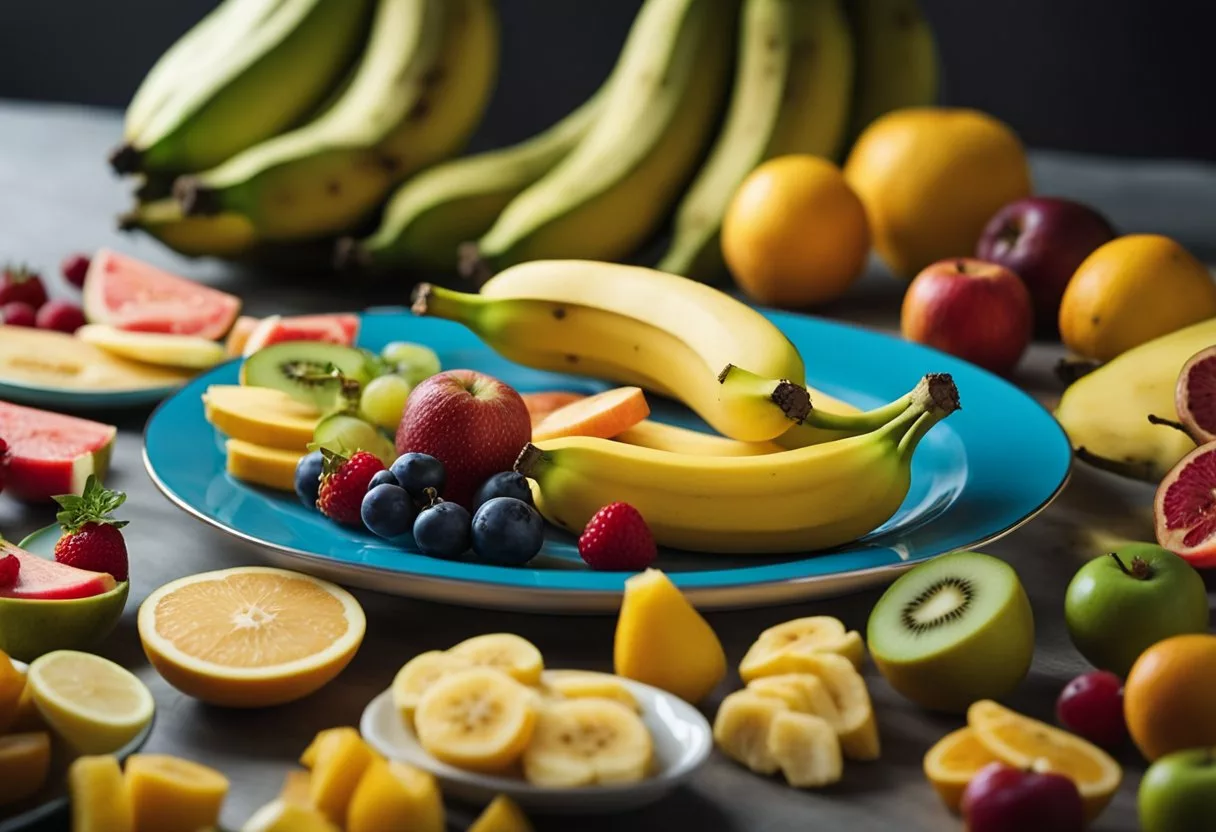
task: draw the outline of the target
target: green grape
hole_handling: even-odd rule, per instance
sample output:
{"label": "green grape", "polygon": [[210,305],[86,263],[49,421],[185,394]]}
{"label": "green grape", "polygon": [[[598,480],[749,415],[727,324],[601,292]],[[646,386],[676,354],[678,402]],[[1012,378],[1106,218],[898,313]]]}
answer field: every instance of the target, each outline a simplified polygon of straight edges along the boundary
{"label": "green grape", "polygon": [[379,458],[388,466],[396,457],[394,444],[383,435],[377,427],[362,419],[349,415],[340,413],[326,417],[320,421],[314,431],[314,445],[318,448],[324,447],[337,453],[348,455],[358,450],[366,450]]}
{"label": "green grape", "polygon": [[381,356],[386,362],[395,365],[397,374],[404,377],[411,385],[416,385],[425,379],[440,372],[441,368],[440,360],[434,351],[422,345],[408,342],[391,342],[381,351]]}
{"label": "green grape", "polygon": [[411,383],[399,375],[385,375],[374,379],[363,388],[360,400],[360,410],[364,418],[387,430],[396,431],[407,399],[412,389]]}

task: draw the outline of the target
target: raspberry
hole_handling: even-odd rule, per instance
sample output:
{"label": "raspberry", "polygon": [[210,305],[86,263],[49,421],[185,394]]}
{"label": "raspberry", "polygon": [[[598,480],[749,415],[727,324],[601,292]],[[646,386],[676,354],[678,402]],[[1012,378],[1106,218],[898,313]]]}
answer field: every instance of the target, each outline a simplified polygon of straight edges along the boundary
{"label": "raspberry", "polygon": [[631,505],[621,502],[616,502],[602,508],[591,518],[578,541],[578,550],[583,560],[593,569],[611,571],[640,571],[650,566],[657,557],[657,548],[653,537],[641,514]]}

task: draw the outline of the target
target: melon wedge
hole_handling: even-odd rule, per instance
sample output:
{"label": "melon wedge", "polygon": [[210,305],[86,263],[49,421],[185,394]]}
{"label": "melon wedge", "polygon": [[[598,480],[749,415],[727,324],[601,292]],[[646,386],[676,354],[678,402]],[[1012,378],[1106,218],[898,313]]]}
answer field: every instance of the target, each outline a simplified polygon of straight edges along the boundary
{"label": "melon wedge", "polygon": [[196,336],[130,331],[103,324],[87,324],[75,332],[77,338],[119,357],[159,366],[187,369],[207,369],[225,360],[227,356],[221,344]]}
{"label": "melon wedge", "polygon": [[89,475],[93,474],[104,480],[117,430],[115,426],[0,401],[0,436],[8,442],[10,455],[6,491],[25,501],[45,501],[54,496],[71,493],[80,494]]}
{"label": "melon wedge", "polygon": [[202,397],[206,419],[219,431],[229,437],[258,445],[303,453],[312,441],[320,415],[314,408],[298,401],[286,393],[270,388],[235,385],[211,385]]}
{"label": "melon wedge", "polygon": [[242,302],[234,296],[175,275],[137,259],[103,248],[92,257],[83,290],[83,311],[90,322],[105,324],[124,330],[189,335],[214,340],[222,338],[236,320]]}
{"label": "melon wedge", "polygon": [[116,580],[110,574],[85,570],[34,555],[7,541],[0,541],[0,556],[14,555],[20,563],[20,570],[16,584],[10,587],[0,588],[0,599],[55,600],[82,599],[103,594],[116,588]]}
{"label": "melon wedge", "polygon": [[249,484],[262,486],[281,491],[294,492],[295,469],[306,451],[291,451],[266,447],[237,439],[230,439],[226,441],[227,471],[234,478]]}
{"label": "melon wedge", "polygon": [[266,346],[287,341],[314,341],[353,346],[359,331],[360,319],[358,315],[347,313],[285,317],[276,315],[264,319],[252,330],[243,346],[242,353],[246,358]]}

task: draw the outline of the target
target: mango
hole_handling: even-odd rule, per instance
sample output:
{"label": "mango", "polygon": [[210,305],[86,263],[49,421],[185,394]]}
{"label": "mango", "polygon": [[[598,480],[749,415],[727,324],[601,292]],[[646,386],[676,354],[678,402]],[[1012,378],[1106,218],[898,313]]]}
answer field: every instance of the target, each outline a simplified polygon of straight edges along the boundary
{"label": "mango", "polygon": [[241,832],[340,832],[340,827],[334,824],[319,810],[286,802],[280,799],[267,804],[257,811],[241,828]]}
{"label": "mango", "polygon": [[338,827],[344,824],[351,801],[365,772],[372,763],[379,759],[378,755],[367,745],[352,727],[331,733],[323,740],[316,750],[315,761],[310,780],[310,803]]}
{"label": "mango", "polygon": [[73,832],[134,832],[134,816],[131,802],[117,758],[111,755],[101,756],[83,756],[74,761],[69,769],[68,778]]}
{"label": "mango", "polygon": [[469,828],[468,832],[534,832],[532,825],[519,807],[507,795],[498,795],[486,808]]}
{"label": "mango", "polygon": [[311,784],[311,773],[306,770],[291,770],[287,774],[279,794],[279,799],[287,803],[303,806],[310,806]]}
{"label": "mango", "polygon": [[235,439],[229,439],[226,443],[228,473],[239,481],[283,491],[294,491],[294,479],[296,466],[305,451],[290,451],[266,447]]}
{"label": "mango", "polygon": [[301,755],[299,762],[303,767],[310,770],[314,768],[319,750],[327,742],[329,737],[355,731],[349,727],[338,727],[319,731]]}
{"label": "mango", "polygon": [[50,760],[50,739],[47,733],[11,734],[0,738],[0,806],[15,804],[33,797],[43,788],[49,776]]}
{"label": "mango", "polygon": [[265,447],[305,453],[321,415],[310,406],[298,401],[282,391],[269,388],[234,385],[211,385],[202,396],[205,417],[217,430],[229,437]]}
{"label": "mango", "polygon": [[366,770],[351,800],[347,816],[346,832],[378,832],[391,829],[397,832],[443,832],[445,828],[445,813],[441,794],[435,778],[427,772],[401,762],[376,760]]}
{"label": "mango", "polygon": [[617,674],[667,691],[693,704],[703,699],[725,678],[726,658],[720,641],[710,626],[662,571],[649,569],[627,580],[615,635],[614,663]]}
{"label": "mango", "polygon": [[229,788],[229,781],[217,771],[199,764],[165,755],[137,754],[127,759],[125,780],[132,804],[135,832],[191,832],[215,826]]}

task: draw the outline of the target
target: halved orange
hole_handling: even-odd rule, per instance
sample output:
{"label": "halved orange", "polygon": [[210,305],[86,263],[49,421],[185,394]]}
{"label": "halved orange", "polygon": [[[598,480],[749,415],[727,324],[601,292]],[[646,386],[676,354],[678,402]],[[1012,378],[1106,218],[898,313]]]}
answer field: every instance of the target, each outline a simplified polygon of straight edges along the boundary
{"label": "halved orange", "polygon": [[291,702],[312,693],[336,677],[354,656],[365,634],[366,618],[356,599],[338,586],[299,573],[266,567],[241,567],[190,576],[170,583],[153,592],[139,608],[138,627],[144,650],[153,666],[176,689],[208,703],[233,707],[260,707]]}
{"label": "halved orange", "polygon": [[979,740],[972,728],[964,727],[945,736],[926,753],[923,763],[924,771],[931,784],[949,810],[955,813],[959,812],[963,793],[973,777],[986,765],[999,760]]}
{"label": "halved orange", "polygon": [[[1060,774],[1074,781],[1084,801],[1087,817],[1091,822],[1110,802],[1122,779],[1122,770],[1116,761],[1100,748],[1077,736],[1017,713],[987,700],[973,704],[968,713],[968,721],[977,738],[990,753],[1007,764],[1018,768]],[[978,715],[972,720],[972,710]]]}

